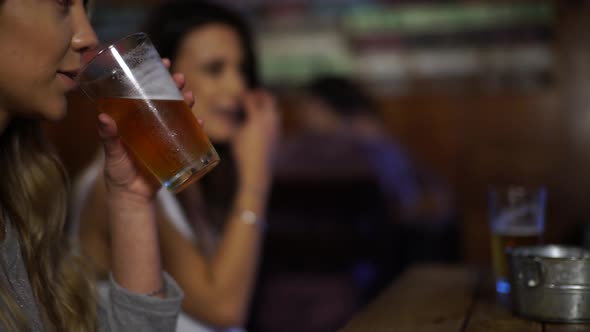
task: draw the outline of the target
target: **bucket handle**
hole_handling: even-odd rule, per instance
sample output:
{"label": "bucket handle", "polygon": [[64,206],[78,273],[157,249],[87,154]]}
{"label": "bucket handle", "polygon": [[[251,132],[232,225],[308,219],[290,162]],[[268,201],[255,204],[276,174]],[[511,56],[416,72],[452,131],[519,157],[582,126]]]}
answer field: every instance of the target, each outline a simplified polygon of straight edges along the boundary
{"label": "bucket handle", "polygon": [[538,257],[534,257],[530,269],[527,270],[527,275],[525,279],[525,285],[529,288],[534,288],[538,287],[543,284],[544,278],[544,268],[542,260]]}

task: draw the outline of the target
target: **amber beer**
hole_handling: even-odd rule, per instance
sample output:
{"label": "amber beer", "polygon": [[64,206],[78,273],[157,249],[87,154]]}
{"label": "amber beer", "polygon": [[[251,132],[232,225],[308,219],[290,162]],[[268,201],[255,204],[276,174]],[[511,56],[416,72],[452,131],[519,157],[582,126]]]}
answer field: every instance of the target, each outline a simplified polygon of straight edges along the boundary
{"label": "amber beer", "polygon": [[136,33],[119,40],[98,53],[78,74],[77,81],[80,87],[89,98],[97,104],[99,112],[109,114],[116,122],[122,139],[142,173],[149,172],[156,178],[170,191],[178,192],[210,170],[219,162],[219,158],[191,111],[185,103],[182,95],[154,46],[145,33]]}
{"label": "amber beer", "polygon": [[170,190],[178,192],[191,183],[204,175],[217,164],[219,160],[217,155],[194,115],[183,100],[132,99],[128,98],[99,98],[97,102],[99,112],[108,114],[115,120],[122,140],[135,157]]}
{"label": "amber beer", "polygon": [[509,276],[509,267],[505,249],[523,246],[527,246],[539,244],[542,239],[542,230],[537,228],[531,228],[529,229],[520,229],[492,231],[492,235],[491,242],[493,266],[496,277],[507,280]]}

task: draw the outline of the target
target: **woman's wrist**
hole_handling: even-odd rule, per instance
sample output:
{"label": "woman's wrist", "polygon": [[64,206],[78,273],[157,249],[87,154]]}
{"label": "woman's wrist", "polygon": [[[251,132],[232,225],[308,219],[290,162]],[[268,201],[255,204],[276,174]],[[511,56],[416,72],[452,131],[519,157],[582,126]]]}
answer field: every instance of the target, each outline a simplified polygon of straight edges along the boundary
{"label": "woman's wrist", "polygon": [[105,181],[106,197],[109,200],[115,202],[127,202],[134,205],[150,205],[154,202],[157,189],[152,192],[144,189],[139,190],[135,190],[135,188],[131,188],[113,183],[112,184],[109,180]]}
{"label": "woman's wrist", "polygon": [[239,178],[238,189],[242,188],[246,190],[267,191],[270,186],[272,177],[272,172],[270,168],[264,167],[257,167],[255,168],[251,168],[249,172],[245,170],[239,172]]}
{"label": "woman's wrist", "polygon": [[238,207],[237,211],[234,211],[236,220],[237,220],[241,223],[250,227],[254,227],[260,231],[265,232],[267,227],[266,222],[264,218],[263,214],[257,213],[249,209],[239,209]]}
{"label": "woman's wrist", "polygon": [[251,196],[258,197],[262,199],[266,199],[269,191],[270,186],[266,183],[261,182],[255,183],[257,182],[244,182],[237,186],[237,195],[246,195]]}
{"label": "woman's wrist", "polygon": [[153,200],[143,196],[131,193],[125,193],[121,192],[113,193],[107,192],[106,202],[112,219],[136,220],[142,222],[146,220],[153,220],[155,217],[155,206]]}
{"label": "woman's wrist", "polygon": [[270,186],[267,181],[253,182],[241,182],[237,189],[234,204],[235,208],[241,210],[250,210],[260,215],[263,214],[265,208]]}

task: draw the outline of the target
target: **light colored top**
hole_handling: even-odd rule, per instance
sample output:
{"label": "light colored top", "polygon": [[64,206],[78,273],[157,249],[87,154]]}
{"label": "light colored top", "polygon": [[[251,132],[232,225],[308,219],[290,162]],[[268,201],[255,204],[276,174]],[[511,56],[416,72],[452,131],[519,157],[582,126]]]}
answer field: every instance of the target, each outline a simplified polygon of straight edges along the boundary
{"label": "light colored top", "polygon": [[[71,231],[73,236],[78,237],[80,224],[80,217],[84,202],[87,201],[92,189],[103,169],[103,159],[99,156],[91,164],[80,176],[74,183],[74,198],[71,208]],[[166,217],[185,238],[195,241],[196,237],[180,204],[174,195],[164,188],[157,194],[157,201]],[[222,329],[216,329],[205,325],[197,320],[187,313],[181,312],[179,316],[176,332],[243,332],[244,330],[240,328]],[[99,292],[104,292],[106,286],[103,281],[99,287]]]}
{"label": "light colored top", "polygon": [[[173,279],[164,273],[164,281],[168,296],[164,299],[131,293],[117,284],[111,277],[109,281],[108,291],[101,295],[98,300],[98,331],[102,332],[145,331],[170,331],[175,328],[183,297],[183,293]],[[38,304],[34,297],[22,255],[17,231],[8,220],[6,224],[5,240],[0,245],[0,258],[5,269],[0,274],[0,279],[12,289],[18,305],[22,308],[28,320],[32,332],[40,332],[45,330],[39,313]],[[0,331],[6,331],[5,327],[0,324]]]}

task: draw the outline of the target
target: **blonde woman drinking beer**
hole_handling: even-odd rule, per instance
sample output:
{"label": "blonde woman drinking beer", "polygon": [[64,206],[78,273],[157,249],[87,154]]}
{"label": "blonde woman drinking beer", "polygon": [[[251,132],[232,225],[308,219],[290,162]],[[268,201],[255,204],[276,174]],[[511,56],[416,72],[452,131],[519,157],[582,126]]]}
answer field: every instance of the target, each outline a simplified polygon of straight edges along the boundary
{"label": "blonde woman drinking beer", "polygon": [[86,14],[86,0],[1,0],[0,5],[0,148],[0,326],[1,331],[167,331],[174,329],[182,298],[181,290],[161,269],[156,216],[153,200],[157,189],[138,173],[117,135],[117,128],[112,119],[104,114],[99,117],[99,132],[105,150],[104,177],[104,222],[110,226],[112,256],[107,295],[98,301],[80,258],[70,252],[63,233],[67,196],[65,172],[40,135],[40,121],[61,119],[66,113],[66,93],[75,87],[74,78],[80,68],[82,53],[96,46],[97,40]]}
{"label": "blonde woman drinking beer", "polygon": [[[199,1],[170,1],[154,9],[145,29],[162,56],[172,59],[173,69],[184,74],[186,78],[186,89],[195,95],[193,113],[205,121],[204,128],[220,155],[222,161],[211,173],[176,196],[164,191],[159,192],[157,209],[163,265],[178,282],[186,294],[177,331],[215,331],[242,326],[245,321],[257,269],[259,251],[263,235],[264,214],[271,180],[271,161],[279,135],[279,120],[272,96],[259,89],[253,47],[248,27],[240,16],[221,6]],[[112,263],[108,239],[112,230],[102,222],[104,216],[105,192],[100,170],[102,164],[98,161],[85,171],[77,185],[77,201],[74,205],[74,224],[80,224],[76,234],[80,237],[83,252],[91,257],[98,276],[104,279]]]}

